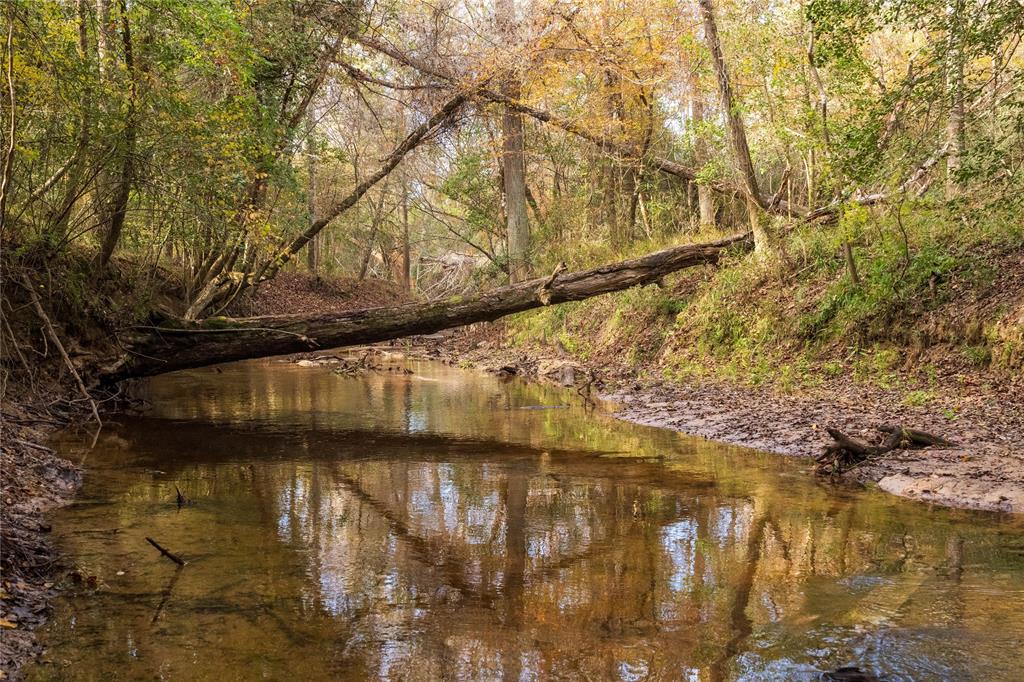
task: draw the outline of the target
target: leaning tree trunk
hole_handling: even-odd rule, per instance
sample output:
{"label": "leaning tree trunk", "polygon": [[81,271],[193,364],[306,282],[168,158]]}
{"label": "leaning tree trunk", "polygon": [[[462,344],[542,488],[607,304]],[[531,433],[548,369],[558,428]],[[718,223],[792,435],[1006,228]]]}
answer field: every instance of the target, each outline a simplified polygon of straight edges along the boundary
{"label": "leaning tree trunk", "polygon": [[[185,318],[192,320],[198,318],[215,304],[224,304],[244,290],[274,277],[279,270],[292,259],[333,220],[354,206],[364,194],[393,171],[406,155],[426,140],[431,132],[449,121],[467,100],[467,93],[459,93],[452,97],[432,116],[417,127],[386,157],[379,168],[350,191],[346,196],[329,208],[300,234],[284,244],[253,273],[234,273],[227,270],[215,277],[207,275],[205,285],[186,311]],[[234,255],[229,253],[229,265],[234,262]]]}
{"label": "leaning tree trunk", "polygon": [[728,247],[752,248],[749,232],[713,242],[675,247],[638,258],[575,273],[561,273],[499,288],[472,298],[457,297],[443,301],[316,315],[294,314],[235,319],[211,318],[198,322],[179,320],[157,327],[133,327],[118,339],[126,354],[97,373],[101,380],[109,382],[232,361],[381,341],[487,321],[545,305],[583,299],[605,293],[660,281],[664,276],[684,268],[715,262]]}
{"label": "leaning tree trunk", "polygon": [[712,61],[718,84],[720,102],[728,122],[729,137],[733,150],[734,159],[742,176],[746,192],[759,207],[767,210],[769,203],[762,197],[746,137],[745,126],[741,115],[735,104],[733,91],[720,40],[711,0],[699,0],[704,26],[704,37],[712,57]]}

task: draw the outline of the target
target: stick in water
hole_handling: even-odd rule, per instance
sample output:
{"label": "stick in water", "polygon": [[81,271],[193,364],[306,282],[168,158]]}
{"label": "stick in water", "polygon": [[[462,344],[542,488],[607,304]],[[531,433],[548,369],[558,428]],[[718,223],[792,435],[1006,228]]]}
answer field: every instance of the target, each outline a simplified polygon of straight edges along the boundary
{"label": "stick in water", "polygon": [[147,542],[160,551],[162,555],[175,562],[180,566],[183,566],[187,563],[179,557],[167,550],[150,537],[146,537]]}

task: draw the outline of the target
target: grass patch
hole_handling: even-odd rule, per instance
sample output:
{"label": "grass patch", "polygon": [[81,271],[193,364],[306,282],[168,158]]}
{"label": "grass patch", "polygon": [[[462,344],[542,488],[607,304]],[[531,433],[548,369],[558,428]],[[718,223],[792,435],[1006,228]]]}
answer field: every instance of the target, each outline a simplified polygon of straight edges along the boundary
{"label": "grass patch", "polygon": [[[712,377],[794,392],[845,376],[887,388],[898,388],[907,376],[925,378],[927,387],[934,385],[937,369],[932,365],[912,366],[921,350],[936,342],[928,320],[941,320],[952,305],[962,324],[943,326],[943,344],[962,338],[951,355],[970,369],[1013,368],[1024,359],[1024,336],[1019,323],[1006,324],[1009,313],[987,311],[988,318],[973,320],[969,302],[991,294],[997,280],[1001,255],[1024,247],[1024,227],[1020,221],[941,207],[905,204],[902,210],[849,208],[836,226],[805,225],[792,229],[773,256],[732,255],[724,258],[716,270],[690,270],[671,278],[667,288],[649,286],[524,314],[515,317],[510,327],[516,342],[559,340],[567,352],[583,360],[603,357],[636,370],[653,369],[667,381]],[[850,276],[842,250],[845,242],[852,244],[860,281]],[[934,398],[927,390],[906,393],[907,405],[929,404]],[[604,260],[611,256],[594,250],[576,258]]]}

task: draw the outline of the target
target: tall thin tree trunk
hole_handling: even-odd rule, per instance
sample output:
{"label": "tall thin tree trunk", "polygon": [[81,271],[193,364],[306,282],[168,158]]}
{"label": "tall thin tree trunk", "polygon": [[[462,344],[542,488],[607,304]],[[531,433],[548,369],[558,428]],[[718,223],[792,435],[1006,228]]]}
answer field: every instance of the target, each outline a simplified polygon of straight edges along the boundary
{"label": "tall thin tree trunk", "polygon": [[402,283],[403,287],[407,292],[411,290],[411,257],[409,215],[408,207],[409,195],[409,188],[408,183],[403,177],[402,212],[403,235],[402,276]]}
{"label": "tall thin tree trunk", "polygon": [[[129,85],[129,97],[123,137],[114,143],[115,151],[114,157],[120,161],[120,168],[114,174],[102,173],[100,179],[100,223],[103,234],[100,251],[96,259],[97,270],[103,273],[120,239],[127,212],[127,207],[134,178],[134,160],[137,120],[136,104],[137,92],[133,49],[126,1],[122,0],[120,6],[124,59]],[[116,34],[116,29],[111,22],[109,0],[97,0],[97,7],[100,20],[98,35],[102,37],[100,52],[100,67],[104,83],[108,86],[118,87],[116,75],[116,59],[112,52],[112,39]]]}
{"label": "tall thin tree trunk", "polygon": [[619,170],[616,163],[611,159],[604,159],[603,186],[603,197],[602,201],[604,222],[608,227],[609,240],[612,245],[621,246],[624,242],[620,225],[618,199],[621,192]]}
{"label": "tall thin tree trunk", "polygon": [[815,152],[813,148],[808,151],[808,155],[804,158],[806,183],[806,202],[808,206],[813,206],[816,199],[816,190],[817,186],[816,177],[816,173]]}
{"label": "tall thin tree trunk", "polygon": [[769,218],[761,209],[761,208],[749,195],[745,195],[745,204],[748,215],[755,244],[755,251],[762,254],[767,253],[774,249],[775,245],[773,236],[767,227],[766,222]]}
{"label": "tall thin tree trunk", "polygon": [[[620,246],[628,242],[631,226],[627,226],[624,216],[620,215],[621,200],[624,195],[632,193],[627,172],[620,161],[612,155],[607,155],[604,160],[604,190],[603,194],[604,220],[608,227],[610,244]],[[616,132],[621,133],[625,120],[625,107],[622,94],[621,80],[618,74],[610,69],[605,69],[603,80],[605,114],[611,122]],[[602,19],[604,32],[609,35],[613,32],[606,14]]]}
{"label": "tall thin tree trunk", "polygon": [[[718,85],[720,99],[724,114],[727,120],[730,140],[734,156],[746,189],[748,211],[767,210],[769,202],[761,193],[749,149],[743,119],[735,104],[732,88],[721,45],[711,0],[698,0],[704,24],[704,37],[710,51]],[[752,228],[756,225],[755,232],[756,252],[765,252],[771,248],[766,238],[768,234],[765,224],[758,218],[751,216]]]}
{"label": "tall thin tree trunk", "polygon": [[[708,149],[701,126],[705,119],[703,95],[700,91],[696,73],[691,73],[690,85],[691,125],[695,128],[694,139],[697,164],[702,166],[708,162]],[[707,184],[697,181],[697,192],[699,216],[699,224],[701,228],[713,228],[715,224],[715,204],[713,190]]]}
{"label": "tall thin tree trunk", "polygon": [[963,19],[965,9],[963,0],[952,0],[947,7],[947,35],[948,47],[946,53],[946,85],[948,101],[948,111],[946,133],[948,145],[946,160],[946,198],[953,198],[959,193],[958,178],[963,151],[964,125],[965,114],[964,99]]}
{"label": "tall thin tree trunk", "polygon": [[[506,106],[502,115],[502,162],[506,215],[507,251],[509,263],[510,280],[515,282],[528,277],[530,242],[525,174],[525,150],[522,115]],[[517,33],[514,0],[498,0],[496,7],[497,28],[511,46],[516,40]],[[518,101],[521,96],[521,82],[514,70],[517,65],[513,65],[503,82],[502,94]]]}
{"label": "tall thin tree trunk", "polygon": [[361,259],[359,275],[360,282],[365,279],[367,274],[370,260],[379,228],[383,220],[384,214],[383,209],[386,193],[382,188],[380,198],[374,210],[370,233]]}
{"label": "tall thin tree trunk", "polygon": [[714,194],[711,188],[704,184],[698,183],[697,188],[699,215],[699,222],[701,227],[714,228],[716,225],[716,208]]}
{"label": "tall thin tree trunk", "polygon": [[0,234],[3,234],[7,219],[6,205],[9,187],[12,175],[13,162],[16,146],[16,140],[17,123],[15,86],[13,74],[14,55],[13,48],[14,6],[9,6],[7,13],[8,26],[5,50],[7,58],[5,67],[6,93],[9,115],[8,121],[2,122],[8,125],[6,133],[6,147],[0,172]]}
{"label": "tall thin tree trunk", "polygon": [[378,227],[376,222],[372,225],[370,234],[361,260],[360,269],[358,277],[360,281],[364,280],[367,275],[369,263],[372,256],[373,248],[375,244],[376,234]]}
{"label": "tall thin tree trunk", "polygon": [[828,100],[826,88],[817,68],[815,49],[815,28],[813,24],[809,27],[809,34],[807,51],[808,67],[817,92],[817,108],[820,113],[825,150],[828,154],[831,146],[828,117]]}
{"label": "tall thin tree trunk", "polygon": [[97,28],[97,52],[99,72],[102,80],[107,80],[111,76],[113,56],[113,44],[116,40],[116,30],[112,22],[110,0],[96,0]]}
{"label": "tall thin tree trunk", "polygon": [[627,239],[631,239],[635,233],[635,228],[638,209],[639,191],[638,172],[631,167],[627,169],[624,179],[625,191],[629,193],[630,200],[626,223],[626,231]]}
{"label": "tall thin tree trunk", "polygon": [[[313,136],[315,122],[311,112],[307,111],[308,135],[306,146],[308,170],[307,208],[309,220],[311,226],[317,219],[317,161]],[[316,234],[307,246],[307,265],[311,273],[318,276],[321,257],[322,234]]]}

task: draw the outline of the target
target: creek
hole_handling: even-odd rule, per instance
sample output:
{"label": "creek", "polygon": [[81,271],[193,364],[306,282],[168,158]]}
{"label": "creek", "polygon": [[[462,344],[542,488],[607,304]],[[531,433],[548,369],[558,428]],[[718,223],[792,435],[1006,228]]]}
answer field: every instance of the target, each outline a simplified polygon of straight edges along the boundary
{"label": "creek", "polygon": [[[27,673],[28,680],[98,679],[530,679],[815,680],[821,671],[849,664],[891,680],[1018,679],[1024,663],[1024,523],[995,514],[937,509],[880,493],[833,487],[808,476],[811,462],[765,454],[614,420],[605,404],[589,409],[573,392],[395,356],[377,371],[351,375],[275,361],[255,361],[159,376],[141,386],[146,408],[112,416],[94,445],[90,434],[62,433],[53,446],[86,470],[78,500],[52,517],[56,541],[79,577],[57,602],[41,638],[48,651]],[[181,569],[146,542],[147,536],[188,562]]]}

